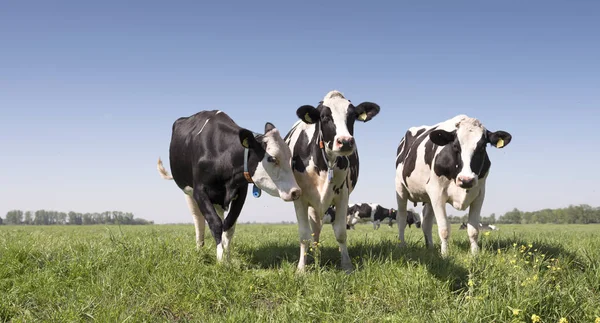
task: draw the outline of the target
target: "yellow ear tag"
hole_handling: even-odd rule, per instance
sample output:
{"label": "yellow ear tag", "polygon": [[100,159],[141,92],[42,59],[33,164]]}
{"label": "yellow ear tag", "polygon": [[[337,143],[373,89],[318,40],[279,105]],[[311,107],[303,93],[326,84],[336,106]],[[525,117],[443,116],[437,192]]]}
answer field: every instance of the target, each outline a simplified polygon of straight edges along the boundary
{"label": "yellow ear tag", "polygon": [[242,143],[242,144],[245,148],[249,148],[248,139],[249,138],[245,138]]}
{"label": "yellow ear tag", "polygon": [[500,138],[497,142],[496,147],[498,148],[502,148],[504,145],[504,143],[503,139]]}
{"label": "yellow ear tag", "polygon": [[312,123],[312,119],[310,117],[308,111],[305,115],[304,119],[309,123]]}
{"label": "yellow ear tag", "polygon": [[362,121],[365,121],[367,118],[367,114],[368,113],[364,112],[363,113],[359,115],[358,119]]}

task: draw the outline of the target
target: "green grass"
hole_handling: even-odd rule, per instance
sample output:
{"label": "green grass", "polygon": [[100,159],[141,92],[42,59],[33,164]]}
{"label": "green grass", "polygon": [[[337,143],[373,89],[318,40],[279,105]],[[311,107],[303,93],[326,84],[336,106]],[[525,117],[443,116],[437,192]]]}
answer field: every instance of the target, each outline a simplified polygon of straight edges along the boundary
{"label": "green grass", "polygon": [[223,322],[383,322],[530,322],[533,314],[538,315],[542,322],[558,322],[563,316],[570,322],[594,322],[600,315],[600,226],[586,225],[501,226],[501,230],[479,237],[483,252],[476,258],[469,256],[467,233],[454,225],[451,237],[450,255],[446,260],[439,257],[439,243],[434,251],[425,249],[420,229],[407,229],[408,246],[404,249],[397,248],[395,238],[397,231],[384,225],[376,232],[369,224],[349,232],[349,248],[356,270],[349,276],[338,268],[340,257],[330,224],[324,226],[321,243],[321,258],[318,268],[313,262],[306,274],[295,273],[299,252],[297,229],[295,225],[239,225],[233,243],[232,261],[225,265],[216,264],[214,241],[207,230],[207,246],[196,252],[193,225],[172,226],[0,227],[0,321],[37,321],[60,322],[85,321],[114,322],[166,321]]}

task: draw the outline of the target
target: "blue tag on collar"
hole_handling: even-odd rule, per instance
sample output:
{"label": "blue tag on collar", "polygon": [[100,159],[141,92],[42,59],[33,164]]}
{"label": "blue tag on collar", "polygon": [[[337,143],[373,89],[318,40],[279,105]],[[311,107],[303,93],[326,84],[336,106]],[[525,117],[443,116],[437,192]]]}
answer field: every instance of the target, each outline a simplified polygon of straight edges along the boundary
{"label": "blue tag on collar", "polygon": [[253,195],[255,198],[259,198],[261,195],[261,189],[256,186],[257,185],[253,185]]}
{"label": "blue tag on collar", "polygon": [[331,181],[333,177],[333,169],[329,168],[331,169],[328,169],[328,181]]}

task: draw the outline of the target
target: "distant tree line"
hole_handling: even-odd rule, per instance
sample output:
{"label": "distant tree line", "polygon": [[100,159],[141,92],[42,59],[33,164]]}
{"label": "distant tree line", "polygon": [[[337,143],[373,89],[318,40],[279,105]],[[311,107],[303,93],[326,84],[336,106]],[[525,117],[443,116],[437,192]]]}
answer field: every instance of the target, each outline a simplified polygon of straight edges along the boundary
{"label": "distant tree line", "polygon": [[108,211],[100,213],[93,213],[63,212],[44,210],[33,211],[12,210],[7,213],[4,221],[0,217],[0,224],[15,225],[83,225],[106,224],[135,225],[142,225],[153,224],[153,221],[148,221],[141,218],[134,218],[134,213],[117,211]]}
{"label": "distant tree line", "polygon": [[[502,224],[544,224],[548,223],[553,224],[591,224],[600,223],[600,207],[595,207],[585,204],[579,205],[570,205],[569,207],[556,209],[546,209],[530,212],[521,211],[516,208],[497,218],[494,213],[487,217],[482,217],[480,222],[491,224],[497,223]],[[460,223],[468,221],[468,214],[458,217],[449,217],[450,223]]]}

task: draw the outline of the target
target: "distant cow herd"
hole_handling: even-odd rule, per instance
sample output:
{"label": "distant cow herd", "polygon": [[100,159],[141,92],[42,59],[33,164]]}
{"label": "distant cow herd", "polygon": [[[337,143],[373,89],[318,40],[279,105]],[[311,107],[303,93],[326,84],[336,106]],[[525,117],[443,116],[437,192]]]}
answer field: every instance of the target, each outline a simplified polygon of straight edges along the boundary
{"label": "distant cow herd", "polygon": [[[349,205],[349,197],[356,186],[359,174],[359,160],[354,126],[357,121],[367,123],[379,114],[380,106],[369,101],[355,105],[339,91],[330,91],[317,106],[303,105],[295,112],[299,119],[284,138],[274,125],[267,122],[262,133],[257,133],[241,127],[221,110],[202,111],[190,116],[177,119],[173,124],[169,155],[171,175],[158,160],[158,171],[164,179],[173,180],[182,191],[195,223],[196,244],[199,249],[204,245],[205,222],[217,244],[217,260],[221,261],[228,257],[236,223],[245,202],[249,183],[271,195],[293,203],[298,223],[300,250],[298,270],[304,270],[310,242],[318,242],[323,223],[331,224],[341,253],[341,267],[349,272],[353,268],[347,246],[347,230],[362,222],[371,222],[376,230],[383,223],[397,223],[400,246],[405,244],[404,232],[407,224],[422,228],[427,246],[433,246],[432,233],[433,216],[437,220],[442,256],[447,256],[450,229],[445,210],[447,202],[460,211],[469,208],[468,221],[461,226],[467,230],[473,255],[478,251],[477,239],[480,229],[480,214],[485,194],[485,186],[491,165],[486,149],[488,144],[500,149],[509,144],[512,137],[508,132],[487,130],[479,120],[461,115],[433,125],[409,128],[401,140],[396,153],[396,189],[397,209],[366,203]],[[421,216],[407,209],[408,202],[424,204]]]}

